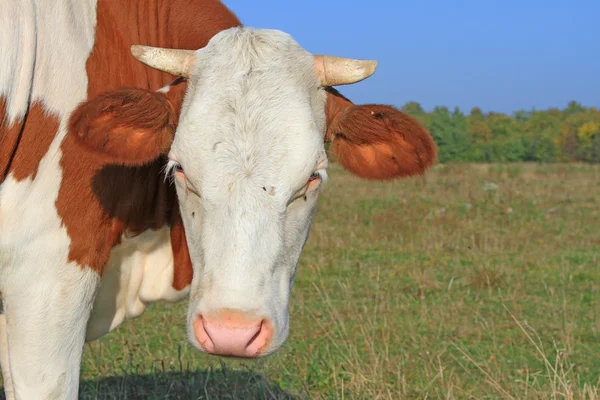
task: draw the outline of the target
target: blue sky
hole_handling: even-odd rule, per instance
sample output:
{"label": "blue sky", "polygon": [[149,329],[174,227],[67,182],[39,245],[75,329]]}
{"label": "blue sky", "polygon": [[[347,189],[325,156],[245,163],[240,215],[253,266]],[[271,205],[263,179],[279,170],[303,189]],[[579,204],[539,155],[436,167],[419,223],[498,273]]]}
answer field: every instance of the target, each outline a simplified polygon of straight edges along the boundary
{"label": "blue sky", "polygon": [[339,88],[356,103],[382,103],[400,106],[409,100],[419,101],[428,111],[436,105],[457,106],[466,111],[477,105],[485,111],[511,112],[518,109],[564,107],[570,99],[588,106],[600,107],[600,0],[445,0],[373,0],[369,1],[285,0],[223,0],[246,25],[259,28],[273,28],[288,32],[308,51],[356,58],[377,59],[380,65],[374,76],[353,86]]}

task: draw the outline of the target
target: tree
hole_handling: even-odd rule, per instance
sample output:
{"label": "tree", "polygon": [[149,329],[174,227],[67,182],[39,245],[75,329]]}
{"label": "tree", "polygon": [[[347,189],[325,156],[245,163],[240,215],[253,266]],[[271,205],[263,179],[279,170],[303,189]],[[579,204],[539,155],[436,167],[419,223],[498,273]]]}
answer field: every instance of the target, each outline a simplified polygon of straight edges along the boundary
{"label": "tree", "polygon": [[401,111],[413,117],[420,123],[427,126],[427,114],[422,107],[418,102],[411,101],[402,106]]}
{"label": "tree", "polygon": [[514,118],[517,122],[521,123],[525,123],[531,116],[534,111],[519,110],[514,113]]}
{"label": "tree", "polygon": [[529,119],[524,123],[524,127],[526,146],[526,152],[525,161],[555,162],[557,156],[558,150],[554,139],[560,135],[560,121],[557,117],[545,112],[539,112],[537,111],[532,113]]}
{"label": "tree", "polygon": [[563,113],[566,116],[568,116],[586,111],[586,108],[577,102],[575,101],[570,101],[565,109]]}
{"label": "tree", "polygon": [[427,128],[438,145],[438,157],[441,163],[445,163],[451,161],[470,161],[472,157],[472,145],[470,139],[467,134],[467,124],[466,117],[456,108],[451,115],[447,107],[436,107],[433,111]]}
{"label": "tree", "polygon": [[574,123],[570,122],[564,122],[561,127],[561,131],[560,135],[557,139],[557,144],[560,150],[560,161],[573,161],[577,160],[577,152],[578,142],[577,127]]}
{"label": "tree", "polygon": [[425,114],[425,112],[419,102],[410,101],[412,102],[408,102],[403,106],[402,106],[401,110],[407,114],[413,116]]}
{"label": "tree", "polygon": [[578,144],[577,149],[577,155],[579,160],[583,161],[592,162],[595,158],[594,150],[595,138],[600,135],[600,123],[593,120],[591,120],[584,123],[578,128],[577,133]]}
{"label": "tree", "polygon": [[479,107],[473,107],[470,112],[469,119],[469,121],[482,121],[486,118],[485,117],[483,113]]}
{"label": "tree", "polygon": [[514,119],[506,115],[497,113],[488,115],[487,122],[493,137],[489,147],[489,161],[511,162],[522,161],[525,159],[526,150],[525,149],[524,136],[521,125]]}
{"label": "tree", "polygon": [[418,102],[407,102],[401,110],[414,117],[430,131],[438,147],[439,158],[441,162],[514,162],[518,161],[557,162],[579,161],[600,163],[600,110],[593,107],[587,108],[572,100],[564,109],[552,108],[545,110],[519,110],[509,115],[491,112],[485,115],[479,107],[473,107],[467,116],[457,107],[451,111],[446,107],[436,106],[432,112],[426,112]]}

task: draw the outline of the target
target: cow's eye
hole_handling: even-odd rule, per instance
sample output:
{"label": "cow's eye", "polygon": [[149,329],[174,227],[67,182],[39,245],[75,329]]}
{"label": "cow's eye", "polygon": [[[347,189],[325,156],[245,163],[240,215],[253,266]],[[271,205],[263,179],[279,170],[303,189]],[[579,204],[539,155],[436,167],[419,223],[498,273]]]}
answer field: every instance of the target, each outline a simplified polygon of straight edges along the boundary
{"label": "cow's eye", "polygon": [[295,195],[291,199],[288,204],[289,205],[297,200],[302,199],[307,200],[307,195],[311,192],[315,191],[320,185],[321,181],[326,180],[327,176],[326,172],[323,170],[318,170],[313,172],[309,178],[307,182],[301,190],[297,191]]}
{"label": "cow's eye", "polygon": [[174,176],[176,172],[177,173],[182,173],[183,175],[183,169],[180,163],[172,159],[168,161],[167,170],[168,171],[170,175]]}
{"label": "cow's eye", "polygon": [[320,172],[316,171],[314,172],[313,172],[308,181],[309,184],[314,181],[322,179],[321,178]]}

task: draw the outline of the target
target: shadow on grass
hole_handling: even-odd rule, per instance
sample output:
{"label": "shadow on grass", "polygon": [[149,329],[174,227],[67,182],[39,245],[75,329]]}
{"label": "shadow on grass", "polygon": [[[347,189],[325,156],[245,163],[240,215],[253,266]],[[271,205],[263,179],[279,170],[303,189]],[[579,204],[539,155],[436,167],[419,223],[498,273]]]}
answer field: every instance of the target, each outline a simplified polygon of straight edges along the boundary
{"label": "shadow on grass", "polygon": [[104,378],[92,381],[82,381],[80,387],[80,399],[170,399],[228,399],[293,400],[301,398],[286,392],[276,385],[268,382],[264,376],[246,371],[238,371],[211,368],[207,370],[162,373],[147,375],[128,375]]}
{"label": "shadow on grass", "polygon": [[[81,381],[80,386],[79,399],[84,400],[149,399],[153,400],[206,399],[297,400],[304,398],[286,392],[274,384],[268,382],[264,376],[244,371],[235,371],[213,368],[205,370],[137,375],[130,374],[103,378],[96,380]],[[3,388],[0,394],[0,399],[5,399]]]}

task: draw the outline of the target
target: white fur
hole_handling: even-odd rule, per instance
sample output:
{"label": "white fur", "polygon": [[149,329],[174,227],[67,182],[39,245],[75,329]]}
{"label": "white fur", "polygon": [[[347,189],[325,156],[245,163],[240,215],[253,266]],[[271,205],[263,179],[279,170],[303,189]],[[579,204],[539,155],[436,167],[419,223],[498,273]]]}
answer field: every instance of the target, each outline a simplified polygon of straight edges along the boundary
{"label": "white fur", "polygon": [[0,316],[0,363],[2,370],[3,381],[5,392],[6,400],[14,400],[14,394],[12,381],[12,377],[10,373],[10,370],[8,354],[8,346],[6,326],[6,318],[2,313]]}
{"label": "white fur", "polygon": [[87,81],[85,64],[94,40],[95,0],[77,0],[56,2],[23,0],[5,0],[0,8],[0,58],[3,64],[0,70],[0,94],[8,99],[8,121],[14,121],[23,116],[28,104],[41,100],[46,109],[59,117],[60,125],[57,134],[48,151],[41,161],[36,178],[17,182],[10,174],[0,187],[0,289],[3,295],[10,373],[16,398],[44,399],[49,398],[72,399],[77,397],[80,363],[86,324],[98,282],[98,275],[89,269],[68,261],[70,240],[55,207],[62,176],[59,160],[61,156],[60,145],[65,134],[68,117],[78,102],[86,99]]}
{"label": "white fur", "polygon": [[272,341],[262,354],[274,352],[285,340],[288,333],[288,301],[297,263],[309,230],[319,191],[318,184],[312,184],[304,199],[307,181],[313,172],[326,168],[327,160],[323,140],[325,129],[325,94],[314,71],[312,55],[305,51],[288,35],[278,31],[259,31],[246,28],[233,28],[216,35],[205,48],[198,50],[183,106],[180,122],[171,151],[184,170],[185,179],[177,173],[175,177],[182,215],[194,268],[194,272],[188,317],[188,336],[194,345],[200,348],[193,331],[193,323],[197,316],[225,308],[235,309],[270,320],[273,328]]}
{"label": "white fur", "polygon": [[122,243],[112,250],[109,262],[102,277],[102,282],[97,294],[93,311],[88,324],[86,340],[91,342],[119,326],[124,320],[136,318],[144,312],[148,304],[160,300],[164,300],[173,302],[181,300],[189,294],[189,288],[179,291],[175,290],[172,286],[174,270],[169,228],[164,228],[157,231],[147,231],[137,236],[130,238],[123,236]]}
{"label": "white fur", "polygon": [[34,4],[30,1],[5,1],[0,9],[0,48],[0,59],[2,63],[0,70],[0,95],[7,100],[7,109],[6,122],[11,123],[24,115],[26,111],[31,90],[33,69],[36,47],[36,30],[34,16]]}

